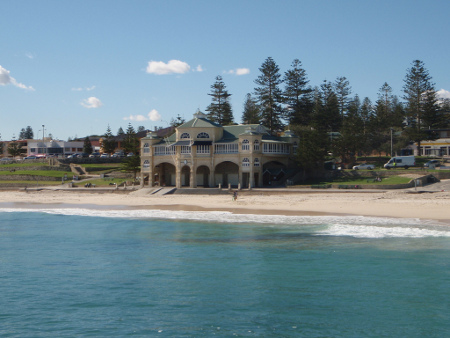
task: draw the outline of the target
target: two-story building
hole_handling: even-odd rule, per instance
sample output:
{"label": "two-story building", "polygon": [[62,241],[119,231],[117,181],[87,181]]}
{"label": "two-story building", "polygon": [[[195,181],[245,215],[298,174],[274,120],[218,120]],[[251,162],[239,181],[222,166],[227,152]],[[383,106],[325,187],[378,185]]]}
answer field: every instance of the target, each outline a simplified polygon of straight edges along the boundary
{"label": "two-story building", "polygon": [[182,187],[212,187],[223,186],[260,187],[279,183],[283,179],[296,172],[296,168],[294,159],[299,139],[290,132],[286,132],[280,137],[271,136],[267,129],[260,125],[238,125],[222,126],[207,119],[205,115],[198,111],[191,120],[179,126],[171,136],[163,138],[151,131],[141,139],[141,177],[151,186],[156,185]]}

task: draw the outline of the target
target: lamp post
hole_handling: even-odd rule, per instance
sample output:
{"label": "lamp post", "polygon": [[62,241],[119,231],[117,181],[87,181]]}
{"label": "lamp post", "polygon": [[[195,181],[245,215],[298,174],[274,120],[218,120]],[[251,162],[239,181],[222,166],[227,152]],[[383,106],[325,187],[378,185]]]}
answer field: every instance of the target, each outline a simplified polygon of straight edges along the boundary
{"label": "lamp post", "polygon": [[390,128],[391,144],[391,157],[393,157],[393,128]]}

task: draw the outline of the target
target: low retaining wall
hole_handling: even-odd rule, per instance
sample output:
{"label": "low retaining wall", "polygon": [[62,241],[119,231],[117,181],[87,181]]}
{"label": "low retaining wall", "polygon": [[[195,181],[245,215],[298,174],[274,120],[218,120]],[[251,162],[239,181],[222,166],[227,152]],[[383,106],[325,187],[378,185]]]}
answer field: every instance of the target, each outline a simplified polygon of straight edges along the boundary
{"label": "low retaining wall", "polygon": [[0,175],[0,181],[32,181],[30,182],[37,181],[62,181],[62,179],[57,177],[40,176],[34,175]]}

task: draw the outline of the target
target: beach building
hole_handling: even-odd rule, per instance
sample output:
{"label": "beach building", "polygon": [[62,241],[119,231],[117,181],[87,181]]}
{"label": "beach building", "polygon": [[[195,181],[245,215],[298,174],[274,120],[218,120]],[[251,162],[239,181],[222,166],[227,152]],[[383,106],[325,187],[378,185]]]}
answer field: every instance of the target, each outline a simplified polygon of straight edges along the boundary
{"label": "beach building", "polygon": [[61,156],[68,155],[76,153],[82,153],[83,149],[84,141],[71,141],[55,140],[51,138],[47,137],[42,140],[28,140],[27,149],[27,155],[44,156]]}
{"label": "beach building", "polygon": [[438,138],[434,140],[426,140],[422,141],[419,150],[416,142],[414,145],[415,155],[420,156],[429,156],[446,157],[450,157],[450,129],[439,129],[433,130],[435,134],[436,133]]}
{"label": "beach building", "polygon": [[272,136],[266,128],[260,125],[235,125],[223,126],[208,120],[205,114],[197,111],[192,119],[176,128],[174,133],[167,137],[162,137],[154,132],[149,132],[141,140],[140,146],[141,164],[141,176],[148,185],[174,186],[178,188],[185,187],[226,187],[230,186],[246,188],[278,185],[284,183],[286,179],[296,174],[295,156],[299,139],[293,133],[286,131],[280,136]]}

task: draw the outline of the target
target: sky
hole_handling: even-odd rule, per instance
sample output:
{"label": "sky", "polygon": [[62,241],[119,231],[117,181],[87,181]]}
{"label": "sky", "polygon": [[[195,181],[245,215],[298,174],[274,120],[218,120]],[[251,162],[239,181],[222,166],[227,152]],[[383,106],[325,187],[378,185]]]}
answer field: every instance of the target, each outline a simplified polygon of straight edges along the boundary
{"label": "sky", "polygon": [[136,129],[140,126],[150,129],[169,126],[171,120],[179,115],[188,121],[199,108],[203,113],[211,101],[211,88],[217,76],[221,75],[229,93],[235,121],[240,124],[246,93],[254,93],[260,66],[269,56],[279,65],[281,75],[289,69],[294,59],[300,60],[313,87],[342,76],[349,80],[353,95],[358,94],[360,98],[369,97],[374,103],[381,86],[386,82],[391,86],[395,95],[402,96],[405,76],[414,59],[423,61],[433,79],[436,88],[442,96],[450,97],[450,45],[446,38],[450,32],[450,1],[420,1],[310,0],[229,0],[225,1],[167,0],[162,1],[150,0],[2,0],[0,27],[0,132],[2,141],[18,138],[21,129],[31,125],[36,139],[51,135],[56,139],[66,140],[70,138],[104,134],[109,126],[115,135],[121,126],[125,131],[129,123]]}

